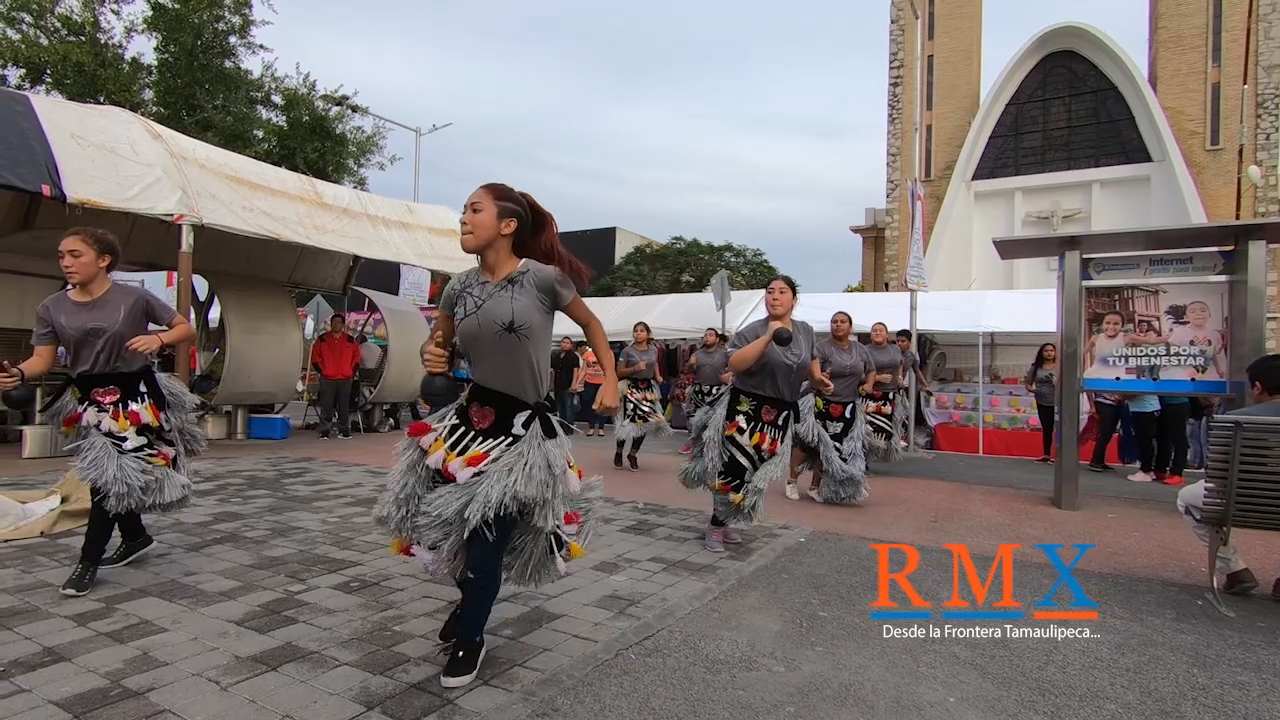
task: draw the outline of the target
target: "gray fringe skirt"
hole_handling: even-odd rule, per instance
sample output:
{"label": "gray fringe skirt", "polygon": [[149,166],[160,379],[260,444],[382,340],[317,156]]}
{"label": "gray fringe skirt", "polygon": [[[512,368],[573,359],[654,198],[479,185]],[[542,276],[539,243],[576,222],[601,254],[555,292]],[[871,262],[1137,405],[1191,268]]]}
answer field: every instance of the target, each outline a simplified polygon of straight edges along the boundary
{"label": "gray fringe skirt", "polygon": [[466,537],[498,516],[513,515],[518,522],[504,556],[504,573],[513,585],[534,586],[556,579],[566,571],[566,561],[579,557],[590,533],[604,488],[598,477],[586,481],[572,458],[570,441],[549,400],[533,404],[473,383],[457,402],[408,427],[405,439],[398,445],[387,488],[375,507],[374,520],[392,534],[394,551],[418,559],[431,573],[457,577],[463,569]]}
{"label": "gray fringe skirt", "polygon": [[867,419],[859,401],[846,402],[829,400],[809,394],[801,398],[799,405],[799,421],[795,429],[796,445],[804,449],[811,460],[818,459],[821,469],[821,482],[818,495],[824,503],[841,504],[856,504],[869,496],[870,491],[865,478],[867,460],[866,453]]}
{"label": "gray fringe skirt", "polygon": [[64,381],[43,409],[50,424],[61,429],[72,443],[67,446],[75,451],[74,469],[80,480],[101,493],[104,509],[114,514],[129,512],[162,512],[186,507],[192,496],[189,461],[207,448],[206,439],[193,418],[200,401],[176,378],[147,368],[137,372],[83,375]]}
{"label": "gray fringe skirt", "polygon": [[793,425],[799,412],[796,403],[775,399],[731,387],[714,404],[704,408],[696,415],[690,428],[692,449],[688,459],[678,470],[679,481],[688,489],[712,491],[716,496],[714,503],[716,516],[727,523],[750,523],[762,516],[765,495],[772,481],[789,477]]}
{"label": "gray fringe skirt", "polygon": [[616,441],[625,441],[644,436],[653,435],[663,437],[671,434],[672,428],[665,418],[662,406],[660,384],[654,379],[629,380],[627,389],[620,399],[620,406],[615,420],[614,437]]}
{"label": "gray fringe skirt", "polygon": [[685,417],[691,420],[702,408],[714,404],[726,390],[727,386],[720,384],[709,384],[691,383],[686,390]]}
{"label": "gray fringe skirt", "polygon": [[868,431],[866,437],[867,458],[872,461],[885,462],[897,461],[903,456],[902,437],[909,411],[909,405],[905,392],[895,391],[875,391],[863,397],[862,406],[866,417]]}

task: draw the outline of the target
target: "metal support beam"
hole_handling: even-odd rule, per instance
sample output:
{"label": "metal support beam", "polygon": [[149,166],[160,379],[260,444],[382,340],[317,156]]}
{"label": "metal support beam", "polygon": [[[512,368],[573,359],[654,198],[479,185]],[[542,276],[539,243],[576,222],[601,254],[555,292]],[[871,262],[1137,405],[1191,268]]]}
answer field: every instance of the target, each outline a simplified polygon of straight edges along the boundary
{"label": "metal support beam", "polygon": [[[193,295],[193,256],[195,237],[195,226],[182,223],[180,227],[180,246],[178,255],[176,288],[177,292],[177,314],[190,321]],[[182,342],[176,347],[175,370],[178,377],[184,384],[189,384],[191,380],[190,355],[191,342]]]}
{"label": "metal support beam", "polygon": [[1081,393],[1081,376],[1079,370],[1083,365],[1083,332],[1082,281],[1083,259],[1080,250],[1069,250],[1059,256],[1058,290],[1061,304],[1059,323],[1058,379],[1059,387],[1057,431],[1059,435],[1058,456],[1054,471],[1053,504],[1059,509],[1072,511],[1079,510],[1079,452]]}

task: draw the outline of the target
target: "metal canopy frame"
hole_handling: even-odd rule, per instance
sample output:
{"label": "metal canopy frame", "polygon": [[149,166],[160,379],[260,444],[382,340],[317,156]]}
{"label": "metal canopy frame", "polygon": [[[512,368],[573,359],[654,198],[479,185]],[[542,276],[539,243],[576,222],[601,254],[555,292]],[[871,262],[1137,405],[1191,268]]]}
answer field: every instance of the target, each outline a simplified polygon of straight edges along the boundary
{"label": "metal canopy frame", "polygon": [[[1002,260],[1059,258],[1059,366],[1076,370],[1060,373],[1058,411],[1061,418],[1079,418],[1081,409],[1083,344],[1083,279],[1086,258],[1229,249],[1235,253],[1229,293],[1231,328],[1228,340],[1231,378],[1243,378],[1248,363],[1265,353],[1266,306],[1266,254],[1269,246],[1280,245],[1280,219],[1253,220],[1138,229],[1112,230],[996,238],[992,242]],[[1079,510],[1079,422],[1059,423],[1059,461],[1055,465],[1053,504],[1062,510]],[[1248,401],[1241,393],[1233,398],[1239,406]]]}

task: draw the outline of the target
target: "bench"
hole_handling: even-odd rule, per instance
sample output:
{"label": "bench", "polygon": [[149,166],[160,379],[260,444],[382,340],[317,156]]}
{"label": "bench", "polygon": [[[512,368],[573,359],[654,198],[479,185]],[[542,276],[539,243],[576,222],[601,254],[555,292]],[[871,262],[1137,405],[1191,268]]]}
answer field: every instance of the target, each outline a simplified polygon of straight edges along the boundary
{"label": "bench", "polygon": [[1209,427],[1209,445],[1206,464],[1203,522],[1214,527],[1208,550],[1208,571],[1212,593],[1209,598],[1220,612],[1228,616],[1235,616],[1223,603],[1215,574],[1217,551],[1229,541],[1233,529],[1280,531],[1280,418],[1223,415],[1212,417]]}

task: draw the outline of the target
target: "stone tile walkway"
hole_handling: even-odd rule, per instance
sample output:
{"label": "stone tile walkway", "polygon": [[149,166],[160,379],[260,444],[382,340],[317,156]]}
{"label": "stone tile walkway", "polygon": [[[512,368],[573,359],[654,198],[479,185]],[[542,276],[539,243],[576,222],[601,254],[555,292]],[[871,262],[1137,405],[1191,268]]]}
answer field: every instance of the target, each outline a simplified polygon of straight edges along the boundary
{"label": "stone tile walkway", "polygon": [[[187,511],[147,519],[160,547],[152,556],[129,567],[103,571],[93,592],[85,598],[64,598],[56,592],[79,552],[81,533],[0,544],[0,717],[9,720],[174,720],[262,720],[285,717],[312,720],[399,720],[476,718],[546,692],[562,676],[585,670],[705,599],[791,539],[791,529],[766,525],[747,531],[745,545],[719,556],[700,549],[705,513],[614,501],[603,511],[603,523],[572,574],[534,591],[505,588],[489,625],[490,651],[476,684],[453,692],[440,687],[435,635],[458,595],[452,584],[429,579],[410,562],[390,555],[386,539],[369,518],[385,472],[375,468],[296,458],[250,457],[204,461],[197,466],[200,497]],[[50,487],[58,477],[48,475],[21,483],[28,487]]]}

